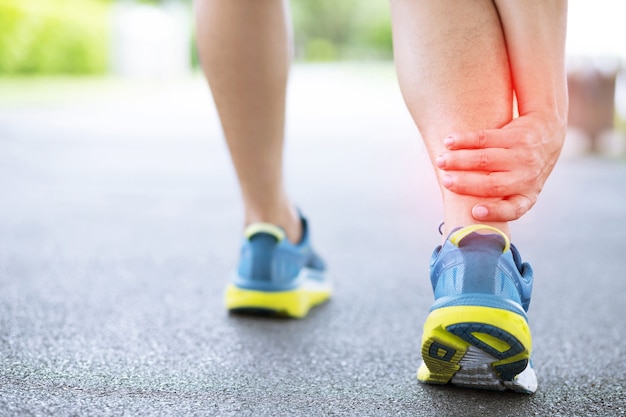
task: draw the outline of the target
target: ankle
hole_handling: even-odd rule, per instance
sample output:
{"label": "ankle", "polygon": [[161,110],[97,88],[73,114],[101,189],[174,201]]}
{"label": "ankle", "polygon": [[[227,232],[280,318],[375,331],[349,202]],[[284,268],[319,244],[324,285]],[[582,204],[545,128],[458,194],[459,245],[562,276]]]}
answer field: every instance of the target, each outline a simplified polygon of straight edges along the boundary
{"label": "ankle", "polygon": [[485,222],[479,221],[473,218],[468,210],[462,211],[446,211],[444,218],[444,223],[441,229],[445,240],[453,230],[477,224],[480,224],[493,227],[503,232],[510,240],[511,236],[510,226],[508,222]]}
{"label": "ankle", "polygon": [[301,240],[303,231],[300,217],[297,211],[293,208],[291,204],[284,204],[277,208],[270,208],[246,207],[245,214],[245,225],[261,222],[270,223],[280,227],[285,231],[288,240],[292,243],[297,244]]}
{"label": "ankle", "polygon": [[[507,236],[510,241],[511,237],[510,227],[508,223],[483,222],[479,222],[475,220],[467,222],[463,222],[463,223],[451,221],[450,222],[446,221],[444,223],[440,228],[443,238],[446,239],[453,230],[460,228],[466,227],[477,224],[488,226],[495,228],[499,230]],[[485,231],[477,230],[477,233],[488,233],[488,229],[485,229]]]}
{"label": "ankle", "polygon": [[465,227],[476,224],[482,224],[496,228],[506,234],[509,239],[511,238],[511,232],[508,222],[490,222],[480,221],[474,218],[472,214],[472,208],[477,204],[485,201],[485,199],[455,194],[448,191],[444,191],[444,224],[442,228],[444,239],[455,229],[461,227]]}

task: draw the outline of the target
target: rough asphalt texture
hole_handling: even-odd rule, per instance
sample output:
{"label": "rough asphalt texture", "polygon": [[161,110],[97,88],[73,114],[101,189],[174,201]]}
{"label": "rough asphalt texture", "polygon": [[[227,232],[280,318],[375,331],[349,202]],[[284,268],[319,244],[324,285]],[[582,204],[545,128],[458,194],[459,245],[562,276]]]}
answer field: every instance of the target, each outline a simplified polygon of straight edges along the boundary
{"label": "rough asphalt texture", "polygon": [[242,213],[234,176],[207,88],[200,77],[175,83],[120,84],[68,99],[0,106],[0,416],[272,415],[543,416],[626,416],[626,163],[622,160],[583,156],[566,151],[534,210],[514,226],[514,241],[537,272],[530,314],[540,388],[534,396],[425,386],[416,383],[421,327],[433,299],[427,273],[430,253],[440,240],[437,230],[441,207],[430,166],[389,68],[295,67],[291,81],[286,169],[291,194],[311,219],[314,242],[331,267],[337,288],[333,300],[301,321],[229,316],[222,307],[223,290],[236,261]]}

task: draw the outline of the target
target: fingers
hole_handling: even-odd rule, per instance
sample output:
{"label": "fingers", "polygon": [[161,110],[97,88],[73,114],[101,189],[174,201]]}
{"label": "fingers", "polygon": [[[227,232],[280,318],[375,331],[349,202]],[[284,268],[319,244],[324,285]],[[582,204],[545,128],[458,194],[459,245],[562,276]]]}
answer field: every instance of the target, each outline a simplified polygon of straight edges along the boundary
{"label": "fingers", "polygon": [[457,150],[444,153],[435,159],[435,163],[438,168],[447,171],[480,171],[487,172],[508,171],[519,162],[515,157],[516,152],[500,148],[494,148],[490,149]]}
{"label": "fingers", "polygon": [[499,197],[504,198],[508,196],[514,195],[520,191],[520,180],[508,172],[489,172],[449,171],[442,175],[442,183],[445,188],[457,194],[489,198]]}
{"label": "fingers", "polygon": [[458,133],[452,133],[444,139],[444,144],[449,150],[466,149],[500,148],[505,147],[511,143],[511,139],[503,129],[488,129],[490,130],[473,131]]}
{"label": "fingers", "polygon": [[504,222],[518,219],[534,205],[541,190],[556,161],[563,142],[564,132],[560,124],[548,123],[541,115],[529,114],[515,119],[500,129],[452,133],[442,141],[447,149],[435,158],[435,164],[438,168],[442,186],[456,194],[482,198],[488,200],[473,206],[472,215],[478,221]]}
{"label": "fingers", "polygon": [[472,215],[477,221],[498,222],[506,222],[516,220],[523,216],[535,203],[542,188],[537,179],[533,178],[526,170],[508,172],[486,172],[452,171],[445,172],[442,177],[442,185],[447,189],[457,194],[487,198],[500,198],[500,200],[483,202],[474,206],[472,210]]}
{"label": "fingers", "polygon": [[537,200],[537,196],[531,197],[520,195],[515,195],[503,200],[492,202],[487,202],[481,203],[473,207],[472,211],[472,215],[477,221],[496,222],[505,222],[517,220],[530,210]]}

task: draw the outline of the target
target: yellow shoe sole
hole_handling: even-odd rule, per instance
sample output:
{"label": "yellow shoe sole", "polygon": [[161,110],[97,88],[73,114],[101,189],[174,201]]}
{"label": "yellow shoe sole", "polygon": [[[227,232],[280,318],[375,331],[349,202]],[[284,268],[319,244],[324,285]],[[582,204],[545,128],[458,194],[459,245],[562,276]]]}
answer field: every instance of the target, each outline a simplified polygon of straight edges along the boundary
{"label": "yellow shoe sole", "polygon": [[497,308],[477,306],[453,306],[440,308],[431,312],[424,325],[421,350],[423,362],[418,371],[417,377],[420,382],[432,384],[453,384],[466,387],[501,390],[509,389],[529,393],[535,392],[537,386],[535,374],[529,365],[532,348],[532,340],[528,323],[524,317],[511,311]]}
{"label": "yellow shoe sole", "polygon": [[236,312],[256,314],[274,315],[295,318],[302,318],[306,316],[311,308],[315,306],[323,303],[330,299],[331,295],[331,289],[327,286],[321,286],[318,288],[299,288],[294,290],[271,292],[244,289],[231,284],[227,288],[225,299],[226,308],[232,312]]}

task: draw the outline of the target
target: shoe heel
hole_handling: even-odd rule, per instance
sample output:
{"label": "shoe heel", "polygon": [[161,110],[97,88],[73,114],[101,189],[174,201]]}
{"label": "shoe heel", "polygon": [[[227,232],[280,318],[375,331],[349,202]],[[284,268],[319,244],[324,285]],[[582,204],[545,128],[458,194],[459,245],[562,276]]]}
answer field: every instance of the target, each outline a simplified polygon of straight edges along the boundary
{"label": "shoe heel", "polygon": [[512,381],[527,368],[532,348],[532,341],[528,324],[525,318],[511,311],[491,307],[473,306],[456,306],[440,308],[432,311],[425,322],[422,343],[422,353],[423,363],[418,372],[418,379],[424,383],[444,384],[450,382],[459,385],[480,388],[505,389],[505,382]]}
{"label": "shoe heel", "polygon": [[[331,296],[332,288],[328,283],[319,285],[313,285],[309,283],[309,285],[303,285],[296,289],[284,291],[262,291],[242,288],[234,284],[230,284],[227,288],[225,296],[225,300],[226,308],[232,312],[249,313],[282,316],[297,318],[302,318],[306,316],[311,308],[328,301]],[[314,273],[305,268],[302,273],[304,276],[309,275],[314,275]]]}
{"label": "shoe heel", "polygon": [[232,284],[227,287],[225,299],[226,308],[232,312],[270,315],[291,317],[296,318],[302,318],[309,312],[309,306],[306,297],[296,291],[282,291],[272,292],[258,291],[240,288]]}

